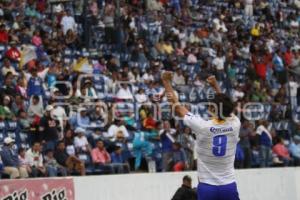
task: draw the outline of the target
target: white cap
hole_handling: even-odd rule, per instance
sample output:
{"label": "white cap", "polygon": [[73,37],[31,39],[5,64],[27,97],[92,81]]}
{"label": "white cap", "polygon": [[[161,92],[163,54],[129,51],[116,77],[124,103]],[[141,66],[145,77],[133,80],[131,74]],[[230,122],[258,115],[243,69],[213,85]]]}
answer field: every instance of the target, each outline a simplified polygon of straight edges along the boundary
{"label": "white cap", "polygon": [[85,133],[85,129],[81,128],[82,127],[77,127],[74,132],[77,133]]}
{"label": "white cap", "polygon": [[79,112],[86,111],[88,110],[84,107],[82,107],[78,109]]}
{"label": "white cap", "polygon": [[4,140],[5,145],[6,144],[10,144],[15,142],[15,140],[10,137],[6,137]]}
{"label": "white cap", "polygon": [[51,105],[47,105],[46,107],[46,111],[51,111],[55,108]]}

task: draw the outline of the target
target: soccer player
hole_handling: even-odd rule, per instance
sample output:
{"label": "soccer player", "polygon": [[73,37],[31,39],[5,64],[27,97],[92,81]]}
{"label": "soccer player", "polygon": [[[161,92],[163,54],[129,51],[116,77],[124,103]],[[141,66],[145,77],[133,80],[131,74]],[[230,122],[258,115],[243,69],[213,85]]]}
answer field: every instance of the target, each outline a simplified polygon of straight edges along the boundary
{"label": "soccer player", "polygon": [[162,76],[162,81],[169,100],[172,103],[177,115],[182,118],[186,126],[190,127],[197,136],[197,155],[198,177],[199,182],[197,191],[198,195],[198,200],[239,200],[239,197],[235,180],[234,171],[234,163],[236,146],[239,139],[240,121],[233,113],[234,109],[234,105],[229,97],[224,94],[222,94],[215,77],[213,76],[208,77],[207,81],[216,92],[214,99],[210,102],[209,109],[214,115],[211,120],[205,120],[199,116],[191,113],[189,111],[185,106],[179,104],[178,98],[175,94],[171,84],[172,76],[172,72],[164,72]]}

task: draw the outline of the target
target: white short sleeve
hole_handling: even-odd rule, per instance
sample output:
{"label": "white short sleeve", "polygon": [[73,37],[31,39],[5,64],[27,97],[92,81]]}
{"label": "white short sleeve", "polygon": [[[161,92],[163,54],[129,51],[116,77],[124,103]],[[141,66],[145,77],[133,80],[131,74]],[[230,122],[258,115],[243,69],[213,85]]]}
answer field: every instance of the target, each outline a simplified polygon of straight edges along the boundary
{"label": "white short sleeve", "polygon": [[183,122],[184,120],[184,124],[192,129],[196,134],[200,133],[200,131],[204,126],[204,125],[207,121],[204,120],[201,116],[192,114],[193,113],[187,113],[184,117]]}

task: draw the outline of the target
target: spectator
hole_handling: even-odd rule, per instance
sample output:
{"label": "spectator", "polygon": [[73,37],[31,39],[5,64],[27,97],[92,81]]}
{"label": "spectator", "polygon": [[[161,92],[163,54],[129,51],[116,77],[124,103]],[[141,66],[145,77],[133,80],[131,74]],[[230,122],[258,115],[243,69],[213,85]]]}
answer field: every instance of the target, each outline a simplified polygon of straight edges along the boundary
{"label": "spectator", "polygon": [[43,156],[41,152],[41,148],[42,148],[39,142],[34,142],[32,148],[31,148],[26,152],[25,157],[26,162],[28,162],[31,168],[31,175],[34,177],[42,177],[46,175],[46,169],[43,162]]}
{"label": "spectator", "polygon": [[74,130],[76,131],[74,131],[77,136],[74,139],[74,145],[76,149],[76,152],[81,153],[90,153],[90,146],[86,137],[85,134],[86,131],[82,128],[79,127]]}
{"label": "spectator", "polygon": [[123,154],[122,149],[120,146],[116,146],[114,151],[111,154],[111,163],[116,166],[114,167],[117,173],[129,173],[130,171],[129,165],[125,159]]}
{"label": "spectator", "polygon": [[9,40],[9,35],[6,29],[6,28],[5,24],[1,24],[3,25],[0,25],[0,43],[3,44],[7,44]]}
{"label": "spectator", "polygon": [[55,151],[54,157],[60,165],[66,168],[67,168],[69,174],[70,173],[76,172],[83,176],[86,174],[85,170],[85,166],[83,162],[77,157],[74,155],[68,155],[66,152],[65,146],[64,142],[60,141],[57,146],[56,153]]}
{"label": "spectator", "polygon": [[272,137],[270,131],[267,129],[268,123],[267,121],[261,121],[259,126],[257,127],[256,132],[260,139],[260,153],[261,167],[268,167],[270,163],[271,155]]}
{"label": "spectator", "polygon": [[143,88],[140,88],[137,93],[136,95],[135,93],[135,98],[138,103],[146,103],[148,101],[148,97],[147,97]]}
{"label": "spectator", "polygon": [[26,157],[26,150],[23,148],[19,148],[18,152],[20,165],[21,167],[26,169],[28,174],[30,175],[32,172],[32,170],[29,162],[27,161],[25,155]]}
{"label": "spectator", "polygon": [[3,76],[6,76],[8,72],[11,72],[13,76],[19,75],[18,74],[15,70],[15,69],[11,64],[8,58],[5,58],[3,62],[3,67],[1,71]]}
{"label": "spectator", "polygon": [[253,130],[249,127],[251,127],[249,123],[251,123],[248,121],[244,121],[242,124],[240,132],[240,139],[239,144],[243,152],[245,158],[242,164],[242,168],[250,168],[251,166],[251,147],[249,138],[251,137],[252,133]]}
{"label": "spectator", "polygon": [[279,160],[283,162],[284,164],[284,166],[288,166],[290,164],[291,160],[291,159],[288,149],[285,147],[283,138],[277,138],[277,140],[273,142],[275,143],[275,144],[272,149],[274,154],[279,158]]}
{"label": "spectator", "polygon": [[67,12],[63,12],[63,17],[62,17],[60,25],[62,26],[63,33],[66,34],[69,29],[70,31],[70,29],[74,32],[76,32],[76,25],[77,27],[75,20],[71,15],[71,14],[70,10],[65,11]]}
{"label": "spectator", "polygon": [[45,167],[47,171],[48,176],[50,177],[54,177],[58,175],[59,173],[61,176],[65,176],[67,175],[67,171],[66,168],[58,164],[55,158],[54,157],[54,153],[52,149],[48,149],[50,150],[46,150],[45,155]]}
{"label": "spectator", "polygon": [[93,163],[97,166],[96,167],[104,171],[109,173],[113,173],[114,171],[113,167],[111,164],[111,158],[109,154],[106,150],[104,146],[104,145],[103,141],[99,140],[98,140],[96,144],[96,147],[91,151],[91,155]]}
{"label": "spectator", "polygon": [[172,199],[173,200],[188,200],[186,199],[192,200],[196,200],[197,198],[197,194],[195,190],[193,189],[192,188],[192,180],[190,176],[187,175],[183,177],[183,182],[181,187],[177,190]]}
{"label": "spectator", "polygon": [[185,152],[184,151],[179,143],[175,142],[174,144],[173,142],[173,157],[172,161],[173,166],[172,167],[173,171],[177,172],[182,171],[188,167],[189,167],[188,164]]}
{"label": "spectator", "polygon": [[126,127],[124,125],[123,121],[119,120],[115,120],[115,124],[114,122],[108,129],[107,133],[103,135],[105,136],[104,137],[113,141],[116,139],[117,135],[118,132],[121,131],[124,137],[127,138],[130,136],[128,132]]}
{"label": "spectator", "polygon": [[4,173],[9,175],[11,179],[20,178],[26,178],[28,177],[28,173],[26,168],[23,167],[19,161],[18,156],[18,155],[14,149],[13,147],[15,142],[12,138],[8,137],[7,136],[4,140],[4,145],[1,152],[1,156],[4,168],[3,167],[3,171]]}
{"label": "spectator", "polygon": [[131,91],[130,90],[130,89],[126,83],[122,84],[121,83],[121,87],[117,93],[116,97],[119,99],[126,100],[133,100],[133,96]]}
{"label": "spectator", "polygon": [[170,125],[171,124],[167,121],[164,121],[163,125],[163,129],[159,132],[161,144],[162,144],[162,157],[163,167],[163,171],[169,171],[170,169],[170,163],[172,160],[172,145],[175,141],[174,135],[176,132],[176,130],[171,128]]}
{"label": "spectator", "polygon": [[40,138],[44,145],[44,150],[49,149],[50,149],[54,150],[56,145],[57,140],[58,142],[59,131],[61,127],[59,127],[59,123],[57,120],[53,119],[51,112],[52,112],[54,108],[52,105],[48,105],[45,110],[45,113],[43,117],[41,118],[39,130],[40,132]]}
{"label": "spectator", "polygon": [[40,96],[43,97],[45,96],[45,94],[43,86],[43,80],[39,77],[38,76],[36,67],[31,70],[31,76],[29,80],[28,79],[27,95],[30,97],[34,95]]}
{"label": "spectator", "polygon": [[298,166],[300,165],[300,137],[298,136],[294,136],[292,141],[290,142],[289,149],[290,154],[291,152],[292,157],[294,160],[295,165]]}

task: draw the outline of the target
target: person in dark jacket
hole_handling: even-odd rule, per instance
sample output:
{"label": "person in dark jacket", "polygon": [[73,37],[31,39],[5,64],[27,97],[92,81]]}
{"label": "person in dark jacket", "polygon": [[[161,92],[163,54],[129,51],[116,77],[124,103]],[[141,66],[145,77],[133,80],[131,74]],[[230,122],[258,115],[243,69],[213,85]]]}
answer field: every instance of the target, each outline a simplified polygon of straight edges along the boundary
{"label": "person in dark jacket", "polygon": [[192,180],[190,176],[187,175],[183,177],[183,182],[181,187],[177,190],[172,199],[173,200],[197,200],[197,194],[195,190],[193,189],[192,188]]}
{"label": "person in dark jacket", "polygon": [[7,174],[9,175],[11,179],[18,178],[27,178],[28,176],[28,174],[26,168],[21,166],[19,160],[17,152],[13,149],[14,143],[15,142],[12,138],[8,137],[7,136],[4,140],[4,147],[2,148],[1,155],[2,161],[4,166],[3,173]]}

